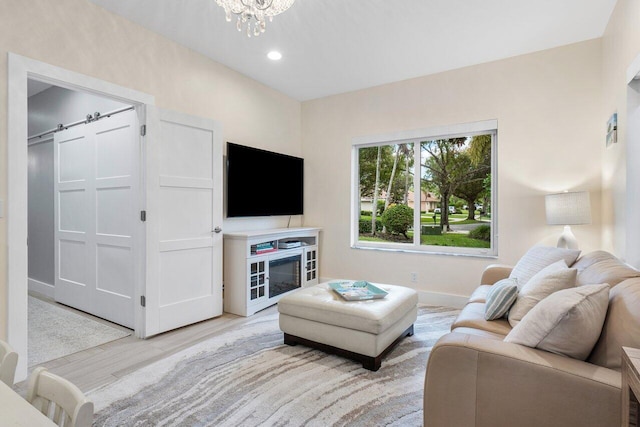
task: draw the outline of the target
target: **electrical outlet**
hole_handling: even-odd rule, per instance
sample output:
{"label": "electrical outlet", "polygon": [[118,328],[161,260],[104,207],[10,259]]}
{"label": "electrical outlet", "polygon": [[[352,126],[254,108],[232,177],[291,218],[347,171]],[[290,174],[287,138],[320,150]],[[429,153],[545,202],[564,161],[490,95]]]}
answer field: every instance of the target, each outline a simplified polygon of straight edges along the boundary
{"label": "electrical outlet", "polygon": [[416,283],[417,281],[417,273],[415,272],[411,272],[410,275],[410,279],[412,283]]}

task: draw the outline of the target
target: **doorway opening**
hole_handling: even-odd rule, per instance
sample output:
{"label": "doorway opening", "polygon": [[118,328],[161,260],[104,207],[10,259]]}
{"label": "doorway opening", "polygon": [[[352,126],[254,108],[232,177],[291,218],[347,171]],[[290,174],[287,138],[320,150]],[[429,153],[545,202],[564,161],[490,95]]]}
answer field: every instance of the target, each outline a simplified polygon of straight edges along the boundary
{"label": "doorway opening", "polygon": [[135,208],[140,197],[137,122],[133,106],[105,97],[29,79],[28,84],[28,361],[29,367],[129,335],[134,328],[135,265],[140,249],[135,247],[136,238]]}

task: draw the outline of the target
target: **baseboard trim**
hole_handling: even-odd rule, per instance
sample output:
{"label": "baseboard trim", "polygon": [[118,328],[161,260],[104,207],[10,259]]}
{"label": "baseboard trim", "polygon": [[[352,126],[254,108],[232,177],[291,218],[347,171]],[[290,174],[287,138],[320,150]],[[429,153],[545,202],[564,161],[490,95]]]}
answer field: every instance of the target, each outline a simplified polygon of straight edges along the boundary
{"label": "baseboard trim", "polygon": [[463,308],[468,301],[470,297],[458,295],[425,291],[418,290],[418,298],[420,303],[429,305],[442,306],[454,308],[459,309]]}
{"label": "baseboard trim", "polygon": [[35,279],[29,278],[28,281],[28,290],[31,291],[36,292],[50,298],[54,299],[54,285],[49,284]]}
{"label": "baseboard trim", "polygon": [[[419,303],[430,305],[449,307],[457,309],[463,308],[469,300],[469,296],[467,296],[452,294],[417,290]],[[335,280],[345,280],[343,279],[339,279],[320,277],[319,279],[319,283],[329,282]]]}

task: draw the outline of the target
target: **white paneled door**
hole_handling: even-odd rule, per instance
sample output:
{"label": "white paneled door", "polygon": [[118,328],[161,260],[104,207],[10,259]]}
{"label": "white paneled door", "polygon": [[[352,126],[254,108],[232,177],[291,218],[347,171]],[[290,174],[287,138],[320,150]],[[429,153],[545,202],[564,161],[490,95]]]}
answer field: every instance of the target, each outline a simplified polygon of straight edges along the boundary
{"label": "white paneled door", "polygon": [[134,302],[136,273],[136,264],[140,259],[140,251],[135,244],[139,227],[139,208],[141,196],[139,190],[140,148],[136,112],[131,110],[101,120],[81,125],[56,133],[54,139],[55,249],[55,297],[57,301],[133,329],[135,314]]}
{"label": "white paneled door", "polygon": [[146,244],[145,337],[217,316],[222,314],[222,177],[223,173],[221,129],[215,121],[147,106],[147,135],[145,145],[147,224]]}

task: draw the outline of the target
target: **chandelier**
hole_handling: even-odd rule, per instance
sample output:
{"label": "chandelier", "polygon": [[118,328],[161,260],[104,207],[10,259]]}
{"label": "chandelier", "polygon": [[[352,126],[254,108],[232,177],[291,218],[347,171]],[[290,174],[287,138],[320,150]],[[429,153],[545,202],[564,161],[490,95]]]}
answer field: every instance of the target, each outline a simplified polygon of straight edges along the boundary
{"label": "chandelier", "polygon": [[245,23],[247,24],[246,31],[248,37],[254,36],[258,36],[266,30],[266,17],[271,22],[274,16],[286,11],[293,4],[295,0],[216,0],[217,4],[224,8],[227,22],[232,21],[232,14],[237,15],[237,27],[238,31],[242,31]]}

